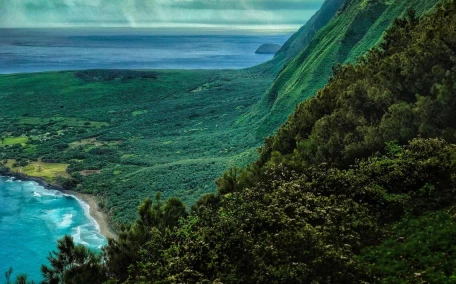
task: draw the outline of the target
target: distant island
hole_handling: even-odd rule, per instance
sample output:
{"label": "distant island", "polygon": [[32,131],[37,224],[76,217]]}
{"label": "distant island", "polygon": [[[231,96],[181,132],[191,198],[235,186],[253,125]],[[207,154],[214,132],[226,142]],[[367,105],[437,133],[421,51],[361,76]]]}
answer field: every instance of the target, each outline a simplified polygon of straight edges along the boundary
{"label": "distant island", "polygon": [[278,52],[282,46],[278,44],[263,44],[257,49],[255,53],[260,54],[274,54]]}

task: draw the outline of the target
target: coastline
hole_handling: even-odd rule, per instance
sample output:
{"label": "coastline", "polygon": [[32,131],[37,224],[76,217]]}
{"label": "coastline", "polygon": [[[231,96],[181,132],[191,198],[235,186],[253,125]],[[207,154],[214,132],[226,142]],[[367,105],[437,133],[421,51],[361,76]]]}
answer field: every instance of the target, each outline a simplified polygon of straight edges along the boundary
{"label": "coastline", "polygon": [[77,192],[69,190],[60,190],[64,193],[73,196],[78,199],[89,205],[89,211],[90,215],[95,221],[98,225],[100,229],[101,234],[107,238],[113,239],[117,239],[117,236],[113,230],[108,222],[109,218],[107,214],[101,210],[99,206],[95,196],[89,194]]}
{"label": "coastline", "polygon": [[23,174],[10,172],[8,173],[0,173],[0,175],[11,177],[26,181],[31,181],[35,182],[44,187],[48,189],[56,190],[80,200],[85,203],[89,206],[89,215],[93,218],[100,228],[100,232],[104,237],[113,239],[117,239],[117,235],[112,228],[109,223],[109,216],[104,212],[100,208],[97,201],[95,196],[90,194],[82,193],[70,190],[65,190],[60,186],[50,183],[45,180],[40,178],[32,177]]}

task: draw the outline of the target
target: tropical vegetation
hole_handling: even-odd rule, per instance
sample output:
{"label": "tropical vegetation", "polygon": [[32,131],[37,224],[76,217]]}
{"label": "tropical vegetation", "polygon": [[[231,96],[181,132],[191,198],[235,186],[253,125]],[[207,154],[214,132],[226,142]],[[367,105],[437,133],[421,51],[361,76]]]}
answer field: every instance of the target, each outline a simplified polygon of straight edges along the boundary
{"label": "tropical vegetation", "polygon": [[[454,251],[456,194],[456,96],[456,0],[444,0],[429,13],[419,13],[410,9],[386,31],[381,42],[354,62],[334,66],[329,82],[310,99],[299,104],[295,111],[273,136],[266,139],[258,154],[256,161],[244,167],[232,167],[216,180],[217,192],[204,195],[187,210],[185,202],[177,198],[162,198],[161,194],[145,199],[138,208],[136,221],[126,225],[119,225],[119,239],[111,239],[102,252],[96,254],[76,245],[69,236],[59,242],[57,251],[49,256],[50,264],[42,267],[45,283],[91,283],[454,283],[456,278]],[[369,9],[370,5],[392,5],[398,1],[354,1],[347,1],[339,12],[339,17],[354,7]],[[109,157],[114,154],[109,145],[101,151]],[[95,146],[87,152],[100,153]]]}

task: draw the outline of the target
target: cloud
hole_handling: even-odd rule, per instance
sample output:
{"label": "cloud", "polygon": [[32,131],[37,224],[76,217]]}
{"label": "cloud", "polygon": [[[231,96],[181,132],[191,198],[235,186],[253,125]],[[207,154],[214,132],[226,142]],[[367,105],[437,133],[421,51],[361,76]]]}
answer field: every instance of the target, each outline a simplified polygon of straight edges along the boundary
{"label": "cloud", "polygon": [[204,0],[176,0],[174,1],[169,1],[168,5],[172,7],[184,9],[220,10],[295,10],[316,10],[321,6],[322,2],[321,0],[280,0],[282,1],[274,0]]}
{"label": "cloud", "polygon": [[89,26],[123,26],[128,27],[171,26],[213,25],[220,26],[259,26],[263,25],[273,26],[302,25],[312,16],[321,5],[324,0],[0,0],[0,27],[46,27]]}

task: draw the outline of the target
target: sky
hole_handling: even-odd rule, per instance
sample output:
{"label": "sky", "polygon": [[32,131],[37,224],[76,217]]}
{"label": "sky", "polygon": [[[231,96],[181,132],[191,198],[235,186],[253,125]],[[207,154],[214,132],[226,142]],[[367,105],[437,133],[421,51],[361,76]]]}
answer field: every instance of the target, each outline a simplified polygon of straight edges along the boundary
{"label": "sky", "polygon": [[0,0],[0,28],[63,27],[127,27],[146,28],[151,27],[178,28],[196,28],[201,27],[259,29],[291,30],[302,26],[319,8],[324,0]]}

